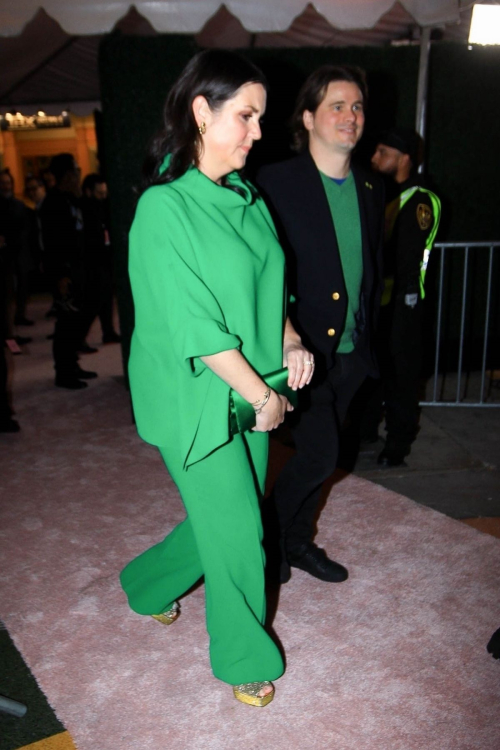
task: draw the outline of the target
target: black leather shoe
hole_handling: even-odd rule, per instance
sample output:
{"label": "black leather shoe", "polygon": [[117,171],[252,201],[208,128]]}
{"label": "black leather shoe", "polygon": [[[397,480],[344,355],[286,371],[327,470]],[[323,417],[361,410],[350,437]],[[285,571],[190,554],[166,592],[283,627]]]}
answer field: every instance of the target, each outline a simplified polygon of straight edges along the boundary
{"label": "black leather shoe", "polygon": [[309,542],[292,551],[288,551],[287,556],[289,564],[293,567],[298,568],[321,580],[329,582],[340,582],[345,581],[348,577],[348,573],[347,569],[338,563],[328,558],[324,550],[316,546],[313,542]]}
{"label": "black leather shoe", "polygon": [[492,636],[487,646],[487,651],[492,654],[493,658],[500,659],[500,627]]}
{"label": "black leather shoe", "polygon": [[381,467],[386,468],[407,467],[408,465],[405,461],[403,456],[390,453],[385,449],[378,455],[377,462]]}
{"label": "black leather shoe", "polygon": [[55,380],[55,385],[58,387],[74,390],[84,389],[89,386],[86,382],[75,377],[66,377],[62,378],[57,376]]}
{"label": "black leather shoe", "polygon": [[114,331],[111,332],[103,335],[102,342],[104,344],[106,344],[121,343],[121,339],[122,340],[120,335]]}
{"label": "black leather shoe", "polygon": [[19,346],[24,345],[32,342],[33,341],[32,337],[26,337],[18,335],[15,336],[15,340]]}
{"label": "black leather shoe", "polygon": [[84,380],[88,380],[93,379],[98,377],[98,373],[91,371],[87,371],[78,366],[75,371],[75,377],[78,379]]}
{"label": "black leather shoe", "polygon": [[10,417],[0,421],[0,432],[7,433],[16,433],[20,431],[20,427],[19,423],[15,420]]}
{"label": "black leather shoe", "polygon": [[87,344],[87,342],[83,341],[77,348],[77,352],[84,354],[92,354],[97,352],[99,350],[95,347],[92,347]]}
{"label": "black leather shoe", "polygon": [[24,317],[16,317],[14,321],[15,325],[18,326],[23,326],[27,327],[34,326],[34,321],[26,318]]}

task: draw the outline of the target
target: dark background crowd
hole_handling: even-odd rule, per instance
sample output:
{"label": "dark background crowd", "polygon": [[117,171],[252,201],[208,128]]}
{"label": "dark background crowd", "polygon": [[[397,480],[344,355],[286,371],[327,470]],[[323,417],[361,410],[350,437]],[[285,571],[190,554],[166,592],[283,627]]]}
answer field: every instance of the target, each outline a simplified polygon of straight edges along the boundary
{"label": "dark background crowd", "polygon": [[28,175],[24,188],[24,201],[15,198],[13,177],[7,169],[0,172],[0,320],[2,345],[0,359],[0,432],[17,432],[20,428],[14,417],[8,391],[8,355],[21,355],[32,338],[25,332],[35,325],[28,312],[30,294],[37,291],[51,292],[52,304],[46,315],[55,319],[54,332],[51,336],[53,350],[56,386],[71,389],[85,389],[88,380],[97,377],[97,372],[81,369],[78,354],[98,351],[86,343],[86,337],[95,318],[99,317],[103,344],[120,343],[120,336],[113,328],[113,254],[109,231],[109,209],[107,183],[97,172],[87,175],[82,183],[79,169],[72,154],[62,153],[53,157],[49,169],[38,176]]}

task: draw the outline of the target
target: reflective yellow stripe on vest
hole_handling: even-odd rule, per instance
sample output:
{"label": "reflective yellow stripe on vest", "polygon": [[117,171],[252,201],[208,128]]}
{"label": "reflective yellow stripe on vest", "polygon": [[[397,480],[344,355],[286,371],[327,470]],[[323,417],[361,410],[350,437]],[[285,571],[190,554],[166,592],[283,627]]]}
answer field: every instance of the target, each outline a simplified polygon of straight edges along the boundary
{"label": "reflective yellow stripe on vest", "polygon": [[[418,186],[413,186],[404,191],[399,197],[399,202],[397,198],[388,205],[389,212],[386,223],[386,242],[390,238],[397,218],[400,212],[406,204],[414,195],[418,191],[427,194],[432,205],[434,220],[430,233],[426,239],[424,252],[420,265],[420,291],[421,299],[424,299],[425,295],[424,284],[430,253],[432,249],[439,226],[441,211],[441,203],[439,198],[431,191],[425,188]],[[382,305],[389,303],[392,293],[394,281],[393,277],[385,280],[385,287],[383,296]]]}

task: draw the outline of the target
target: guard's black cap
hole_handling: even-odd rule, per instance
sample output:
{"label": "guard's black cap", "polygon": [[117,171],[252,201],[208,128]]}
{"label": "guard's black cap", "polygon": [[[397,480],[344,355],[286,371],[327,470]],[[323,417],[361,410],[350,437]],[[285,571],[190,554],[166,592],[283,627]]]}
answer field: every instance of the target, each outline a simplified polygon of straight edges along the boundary
{"label": "guard's black cap", "polygon": [[419,156],[421,152],[421,138],[415,131],[409,128],[396,127],[382,133],[379,137],[377,143],[385,145],[394,148],[405,154],[409,155],[414,167],[418,166],[420,161]]}

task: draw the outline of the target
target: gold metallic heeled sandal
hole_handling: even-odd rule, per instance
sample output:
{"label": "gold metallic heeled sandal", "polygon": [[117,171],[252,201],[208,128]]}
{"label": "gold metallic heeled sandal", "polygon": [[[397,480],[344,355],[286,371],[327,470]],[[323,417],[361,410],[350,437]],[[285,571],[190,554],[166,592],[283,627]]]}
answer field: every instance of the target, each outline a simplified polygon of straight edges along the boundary
{"label": "gold metallic heeled sandal", "polygon": [[174,602],[172,608],[163,613],[156,615],[151,615],[152,618],[158,621],[163,624],[167,625],[171,624],[177,620],[180,614],[180,606],[178,602]]}
{"label": "gold metallic heeled sandal", "polygon": [[[233,686],[233,692],[236,699],[247,704],[260,707],[268,705],[273,700],[275,691],[274,687],[270,681],[264,681],[260,682],[254,682]],[[258,695],[261,690],[267,686],[271,686],[272,690],[267,694],[263,696]]]}

